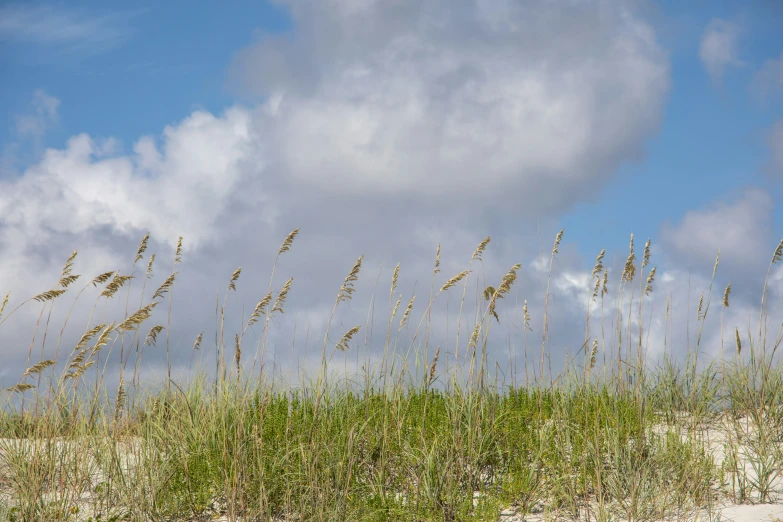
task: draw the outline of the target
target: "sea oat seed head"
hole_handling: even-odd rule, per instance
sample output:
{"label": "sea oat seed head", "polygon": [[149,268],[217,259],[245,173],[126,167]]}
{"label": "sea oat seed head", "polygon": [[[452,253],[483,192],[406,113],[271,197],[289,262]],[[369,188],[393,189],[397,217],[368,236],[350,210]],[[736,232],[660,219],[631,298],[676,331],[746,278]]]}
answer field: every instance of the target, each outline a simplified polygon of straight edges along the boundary
{"label": "sea oat seed head", "polygon": [[146,251],[149,238],[151,237],[149,231],[144,237],[141,242],[138,248],[134,261],[134,265],[143,257],[142,254]]}
{"label": "sea oat seed head", "polygon": [[290,278],[284,285],[276,299],[271,312],[270,313],[277,311],[283,313],[283,309],[282,307],[284,303],[290,288],[293,278]]}
{"label": "sea oat seed head", "polygon": [[413,296],[409,302],[399,324],[399,328],[401,329],[407,320],[409,316],[416,298],[416,296]]}
{"label": "sea oat seed head", "polygon": [[602,249],[598,256],[597,256],[593,271],[592,270],[591,278],[593,278],[600,274],[603,269],[602,260],[605,254],[605,249]]}
{"label": "sea oat seed head", "polygon": [[479,245],[474,252],[471,258],[471,262],[476,259],[481,260],[481,256],[490,241],[490,236],[487,236]]}
{"label": "sea oat seed head", "polygon": [[447,290],[452,287],[458,282],[465,277],[471,272],[466,270],[465,270],[450,279],[443,285],[439,291],[440,292]]}
{"label": "sea oat seed head", "polygon": [[645,291],[645,295],[649,295],[653,290],[652,284],[654,281],[654,279],[656,271],[656,267],[653,267],[648,275],[646,282]]}
{"label": "sea oat seed head", "polygon": [[179,263],[181,262],[182,248],[183,237],[181,235],[178,239],[177,246],[175,252],[175,263],[174,261],[175,266]]}
{"label": "sea oat seed head", "polygon": [[714,278],[718,267],[720,255],[720,249],[718,249],[714,265],[712,277]]}
{"label": "sea oat seed head", "polygon": [[723,301],[724,308],[725,307],[729,307],[729,297],[731,290],[731,281],[727,286],[724,292]]}
{"label": "sea oat seed head", "polygon": [[291,245],[294,239],[301,229],[297,228],[289,234],[284,241],[280,249],[279,248],[278,256],[284,252],[289,251]]}
{"label": "sea oat seed head", "polygon": [[353,283],[358,280],[358,275],[360,271],[363,258],[364,255],[360,256],[348,275],[345,280],[338,294],[337,303],[344,300],[350,300],[352,296],[350,295],[354,292]]}
{"label": "sea oat seed head", "polygon": [[554,256],[557,252],[558,254],[558,249],[562,239],[564,233],[564,229],[560,229],[562,230],[556,235],[556,237],[551,255]]}
{"label": "sea oat seed head", "polygon": [[783,259],[783,239],[781,239],[775,250],[773,254],[772,263],[773,264],[779,262]]}
{"label": "sea oat seed head", "polygon": [[359,332],[361,326],[356,326],[347,331],[340,340],[336,346],[336,348],[344,352],[349,348],[348,344],[354,335]]}
{"label": "sea oat seed head", "polygon": [[147,335],[145,339],[144,345],[156,346],[157,338],[158,334],[165,328],[161,325],[156,325],[151,328]]}
{"label": "sea oat seed head", "polygon": [[161,285],[156,291],[151,299],[163,298],[173,285],[173,284],[178,273],[179,272],[175,272],[169,276]]}
{"label": "sea oat seed head", "polygon": [[233,273],[230,279],[229,285],[228,286],[228,290],[232,290],[236,291],[236,289],[235,282],[239,279],[241,272],[241,267],[238,267]]}

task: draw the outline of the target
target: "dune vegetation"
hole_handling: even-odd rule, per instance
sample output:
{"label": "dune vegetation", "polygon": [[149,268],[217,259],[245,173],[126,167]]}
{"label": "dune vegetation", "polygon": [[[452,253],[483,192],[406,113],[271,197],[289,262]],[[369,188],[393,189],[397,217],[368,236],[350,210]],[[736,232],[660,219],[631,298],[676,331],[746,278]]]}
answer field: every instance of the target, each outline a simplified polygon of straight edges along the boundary
{"label": "dune vegetation", "polygon": [[[476,296],[482,307],[468,338],[458,338],[452,346],[429,346],[430,307],[448,292],[465,304],[469,283],[479,269],[489,238],[480,243],[463,271],[435,287],[441,263],[438,246],[426,308],[419,319],[397,293],[399,263],[392,273],[384,350],[353,375],[332,363],[336,354],[369,348],[360,346],[360,325],[337,333],[330,321],[324,334],[320,367],[295,387],[251,360],[264,360],[270,318],[283,312],[293,279],[274,290],[274,266],[269,291],[257,304],[242,331],[226,332],[225,301],[216,311],[215,344],[207,330],[194,336],[193,350],[214,354],[214,368],[194,368],[186,382],[172,379],[168,324],[150,325],[154,307],[164,308],[176,285],[176,270],[147,298],[144,263],[149,234],[141,242],[128,275],[108,271],[91,279],[72,300],[95,293],[95,307],[143,284],[141,305],[111,323],[88,319],[81,339],[73,346],[60,345],[62,330],[47,323],[52,307],[62,307],[83,279],[72,272],[77,252],[68,259],[56,286],[11,308],[7,294],[0,308],[0,337],[20,306],[41,306],[41,320],[33,333],[27,370],[3,391],[0,418],[0,521],[140,521],[221,520],[392,521],[585,520],[713,520],[724,504],[781,503],[779,474],[783,473],[783,373],[777,352],[783,337],[782,317],[768,317],[767,278],[783,257],[783,241],[775,247],[760,299],[760,314],[746,331],[720,324],[727,348],[723,357],[706,360],[703,338],[706,317],[729,306],[731,287],[710,289],[700,298],[688,353],[666,354],[662,360],[648,361],[642,317],[655,285],[649,240],[637,259],[633,242],[622,273],[608,274],[600,253],[593,269],[584,345],[572,347],[564,371],[551,374],[547,297],[538,305],[543,324],[531,325],[527,300],[523,307],[524,368],[501,368],[488,362],[488,332],[502,322],[498,312],[508,305],[521,265],[513,265],[499,281]],[[145,384],[140,375],[142,356],[166,358],[169,378],[161,385]],[[360,256],[341,283],[332,314],[351,297],[363,266]],[[548,290],[563,231],[558,233],[548,258],[544,284]],[[58,344],[54,357],[36,361],[33,346]],[[277,257],[294,247],[298,229],[285,238]],[[236,290],[241,272],[238,268],[228,279],[225,296]],[[255,352],[244,341],[248,330],[257,333]],[[119,386],[110,386],[104,376],[119,371]],[[605,315],[604,307],[611,299],[621,304]],[[151,273],[155,255],[146,260],[146,275]],[[181,261],[181,237],[173,266]]]}

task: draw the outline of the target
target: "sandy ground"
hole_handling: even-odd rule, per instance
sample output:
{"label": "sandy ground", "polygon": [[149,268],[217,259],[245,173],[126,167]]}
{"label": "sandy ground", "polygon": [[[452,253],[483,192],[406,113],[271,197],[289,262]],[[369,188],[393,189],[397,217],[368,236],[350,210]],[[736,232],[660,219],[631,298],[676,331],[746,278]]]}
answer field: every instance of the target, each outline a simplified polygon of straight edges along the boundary
{"label": "sandy ground", "polygon": [[[71,520],[75,522],[87,521],[92,512],[94,486],[104,481],[103,466],[77,447],[78,441],[53,440],[53,445],[47,446],[42,442],[23,439],[0,439],[0,502],[10,506],[14,503],[11,493],[9,472],[12,467],[19,464],[19,460],[13,461],[10,457],[16,450],[31,451],[53,451],[62,456],[64,468],[77,465],[89,474],[89,482],[69,487],[69,491],[77,491],[79,511]],[[783,465],[778,458],[778,476],[773,483],[774,492],[767,504],[734,504],[725,499],[717,501],[712,518],[707,512],[668,519],[665,522],[691,522],[701,521],[720,522],[783,522]],[[697,435],[714,457],[716,465],[720,466],[725,458],[724,447],[727,437],[726,427],[698,430]],[[533,511],[525,516],[517,513],[513,506],[500,511],[496,520],[503,522],[545,522],[570,519],[558,517],[541,506],[536,506]],[[121,456],[119,464],[125,470],[133,470],[135,463],[134,454],[140,450],[139,440],[131,440],[119,444],[117,454]],[[750,465],[748,457],[749,449],[743,444],[739,444],[740,462],[745,462],[748,475],[752,479],[756,477],[754,468]],[[226,515],[216,516],[209,520],[224,522],[229,520]],[[477,492],[474,496],[474,506],[481,502],[481,494]],[[752,430],[746,429],[745,437],[752,436]],[[783,441],[777,440],[778,445],[783,453]],[[660,427],[655,431],[664,432],[667,428]],[[48,499],[55,500],[54,495],[48,495]]]}

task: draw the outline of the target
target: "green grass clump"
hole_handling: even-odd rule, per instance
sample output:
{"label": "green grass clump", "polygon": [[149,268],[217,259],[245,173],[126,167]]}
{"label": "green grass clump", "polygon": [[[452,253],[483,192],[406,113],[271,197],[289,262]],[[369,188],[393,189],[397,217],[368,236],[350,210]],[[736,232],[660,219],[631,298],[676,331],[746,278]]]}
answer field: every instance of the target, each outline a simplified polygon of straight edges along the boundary
{"label": "green grass clump", "polygon": [[[360,327],[349,328],[335,344],[328,341],[331,322],[339,303],[350,300],[364,259],[358,258],[339,291],[325,335],[319,369],[299,386],[284,385],[281,375],[247,369],[244,340],[247,329],[261,330],[259,348],[262,362],[270,317],[282,312],[293,278],[276,294],[270,289],[230,344],[225,344],[225,300],[217,315],[214,372],[195,367],[187,383],[172,380],[167,324],[141,331],[156,307],[172,294],[177,271],[166,278],[145,306],[143,297],[155,257],[149,258],[139,307],[116,322],[90,324],[69,354],[60,354],[62,331],[53,357],[32,363],[19,381],[6,390],[0,425],[0,518],[18,521],[96,521],[203,520],[220,515],[232,520],[496,521],[502,508],[580,520],[653,520],[716,511],[718,498],[741,502],[774,502],[777,476],[783,471],[783,373],[774,356],[782,338],[768,339],[765,328],[747,334],[745,351],[736,329],[736,355],[698,365],[698,352],[710,297],[700,299],[697,324],[701,326],[694,351],[682,363],[670,353],[657,366],[646,359],[641,321],[631,322],[652,291],[655,269],[649,269],[649,240],[638,267],[631,238],[630,254],[619,282],[612,335],[590,336],[590,305],[600,300],[601,324],[609,279],[600,254],[593,269],[583,355],[570,359],[559,375],[547,375],[548,323],[544,322],[540,359],[529,364],[525,337],[525,380],[520,382],[513,364],[505,376],[488,364],[488,331],[501,320],[496,311],[512,288],[521,265],[514,265],[497,285],[481,292],[483,312],[455,350],[428,357],[429,311],[439,295],[463,284],[462,304],[474,262],[480,262],[490,238],[478,245],[467,269],[450,278],[435,292],[441,252],[438,246],[431,295],[410,342],[399,351],[400,330],[416,325],[410,318],[414,297],[398,316],[402,297],[395,298],[399,264],[392,275],[389,326],[382,359],[371,365],[369,357],[360,375],[341,374],[328,365],[337,351],[347,351]],[[166,330],[167,381],[158,386],[141,386],[141,358]],[[102,287],[95,305],[129,287],[135,276],[109,272],[95,277],[83,290]],[[50,309],[80,276],[71,274],[75,251],[55,287],[32,298]],[[118,355],[119,386],[106,384],[107,353]],[[725,458],[718,462],[710,447],[710,433],[722,434]],[[241,268],[230,276],[225,295],[236,290]],[[562,235],[561,230],[552,249],[547,287]],[[277,257],[290,249],[299,229],[285,239]],[[766,282],[759,321],[766,326]],[[137,250],[134,267],[146,251],[148,235]],[[525,301],[523,333],[529,331],[529,311]],[[203,332],[198,336],[193,350],[202,351]],[[407,365],[412,350],[418,363],[414,369]],[[181,237],[175,255],[175,268],[181,259]],[[632,286],[638,277],[640,291],[635,300]],[[781,261],[782,241],[771,263]],[[418,334],[426,320],[424,340]]]}

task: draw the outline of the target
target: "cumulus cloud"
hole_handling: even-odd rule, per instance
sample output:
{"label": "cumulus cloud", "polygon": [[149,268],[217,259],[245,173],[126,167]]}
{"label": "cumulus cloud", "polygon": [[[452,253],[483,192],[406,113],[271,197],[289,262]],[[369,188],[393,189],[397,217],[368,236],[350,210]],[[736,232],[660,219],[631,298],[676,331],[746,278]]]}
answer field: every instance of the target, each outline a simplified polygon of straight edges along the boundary
{"label": "cumulus cloud", "polygon": [[740,66],[744,63],[738,58],[737,44],[741,32],[739,25],[714,17],[707,26],[701,38],[699,54],[701,60],[712,80],[718,84],[722,81],[727,66]]}
{"label": "cumulus cloud", "polygon": [[267,131],[277,163],[290,181],[325,193],[399,197],[436,206],[472,205],[531,216],[557,212],[598,191],[620,162],[641,156],[645,140],[656,132],[670,83],[668,61],[651,27],[633,13],[632,3],[601,2],[575,3],[532,3],[436,0],[428,2],[287,2],[296,27],[303,29],[292,36],[268,36],[238,53],[230,69],[234,86],[267,99],[267,116],[258,124]]}
{"label": "cumulus cloud", "polygon": [[781,52],[780,57],[766,60],[762,66],[756,73],[751,84],[751,92],[761,99],[765,99],[771,97],[783,94],[783,52]]}
{"label": "cumulus cloud", "polygon": [[696,269],[711,271],[717,253],[719,248],[721,272],[727,271],[745,280],[756,280],[768,263],[776,239],[772,234],[772,219],[773,201],[766,190],[756,187],[748,187],[742,193],[724,201],[715,202],[710,207],[687,212],[679,224],[666,223],[661,228],[661,239],[671,260],[680,265],[691,265]]}
{"label": "cumulus cloud", "polygon": [[30,161],[37,160],[42,152],[46,132],[58,123],[58,111],[60,100],[39,89],[33,92],[33,98],[26,110],[14,115],[15,125],[13,139],[7,143],[3,144],[2,151],[0,155],[0,178],[17,174],[18,164],[26,159]]}
{"label": "cumulus cloud", "polygon": [[33,137],[40,138],[49,127],[58,122],[58,108],[60,103],[59,99],[49,95],[39,89],[34,92],[33,99],[31,103],[31,109],[29,113],[16,116],[16,131],[22,137]]}

